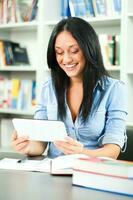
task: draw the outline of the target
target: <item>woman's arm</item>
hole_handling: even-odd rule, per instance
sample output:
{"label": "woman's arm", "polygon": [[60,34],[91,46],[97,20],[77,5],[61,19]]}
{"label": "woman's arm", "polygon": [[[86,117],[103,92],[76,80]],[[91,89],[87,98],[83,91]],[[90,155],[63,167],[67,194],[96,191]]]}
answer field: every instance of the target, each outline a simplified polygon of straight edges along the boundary
{"label": "woman's arm", "polygon": [[118,145],[114,144],[106,144],[99,148],[94,150],[87,149],[83,147],[83,145],[79,142],[69,137],[67,137],[65,142],[63,141],[57,141],[54,143],[57,148],[65,154],[84,154],[89,156],[100,157],[109,157],[114,159],[118,159],[117,158],[120,152],[120,147]]}
{"label": "woman's arm", "polygon": [[104,157],[110,157],[114,159],[118,159],[117,158],[119,155],[120,151],[120,147],[118,145],[112,144],[104,144],[106,145],[102,145],[104,146],[98,149],[93,150],[83,149],[83,152],[82,153],[87,155],[89,156]]}

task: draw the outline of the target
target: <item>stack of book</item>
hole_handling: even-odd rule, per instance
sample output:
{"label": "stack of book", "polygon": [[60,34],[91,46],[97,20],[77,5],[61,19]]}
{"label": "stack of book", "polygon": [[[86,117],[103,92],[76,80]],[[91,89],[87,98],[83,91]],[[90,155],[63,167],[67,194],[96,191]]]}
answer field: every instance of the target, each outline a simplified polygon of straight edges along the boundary
{"label": "stack of book", "polygon": [[126,195],[133,196],[133,162],[122,161],[118,160],[111,160],[104,158],[80,158],[75,161],[73,176],[73,180],[72,180],[74,185],[81,186],[93,189],[106,191],[118,193]]}

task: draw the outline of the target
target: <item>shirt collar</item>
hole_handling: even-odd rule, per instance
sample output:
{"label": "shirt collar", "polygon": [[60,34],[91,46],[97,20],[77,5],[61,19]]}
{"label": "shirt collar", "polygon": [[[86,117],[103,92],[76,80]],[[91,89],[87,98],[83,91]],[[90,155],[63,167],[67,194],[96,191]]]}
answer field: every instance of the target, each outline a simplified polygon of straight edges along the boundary
{"label": "shirt collar", "polygon": [[94,91],[98,86],[100,89],[101,90],[105,90],[106,88],[105,80],[104,79],[106,78],[103,77],[99,79],[96,84],[94,88]]}

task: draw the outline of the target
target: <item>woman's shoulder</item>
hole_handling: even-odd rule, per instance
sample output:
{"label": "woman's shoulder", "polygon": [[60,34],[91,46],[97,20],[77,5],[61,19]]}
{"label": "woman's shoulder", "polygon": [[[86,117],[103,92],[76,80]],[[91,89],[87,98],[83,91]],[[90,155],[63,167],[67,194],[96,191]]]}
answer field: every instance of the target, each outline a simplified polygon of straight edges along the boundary
{"label": "woman's shoulder", "polygon": [[122,81],[118,79],[113,78],[108,76],[104,76],[103,78],[102,76],[102,83],[105,89],[108,89],[106,88],[110,87],[113,88],[111,87],[121,88],[125,87],[125,83]]}

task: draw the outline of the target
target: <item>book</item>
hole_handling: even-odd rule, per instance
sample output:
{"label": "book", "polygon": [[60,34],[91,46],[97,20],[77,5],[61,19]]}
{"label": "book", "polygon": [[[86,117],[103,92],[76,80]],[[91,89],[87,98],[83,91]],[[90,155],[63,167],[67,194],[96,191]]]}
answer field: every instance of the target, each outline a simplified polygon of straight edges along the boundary
{"label": "book", "polygon": [[107,191],[110,192],[120,193],[121,194],[133,196],[133,162],[122,161],[118,160],[111,160],[107,158],[78,158],[75,162],[74,166],[73,175],[73,179],[72,181],[74,185],[76,185],[94,189]]}
{"label": "book", "polygon": [[[46,172],[55,175],[72,175],[73,173],[73,167],[75,160],[76,159],[82,155],[80,154],[75,154],[71,155],[63,155],[52,159],[47,157],[41,160],[34,160],[28,159],[24,157],[24,159],[5,158],[4,157],[1,161],[0,159],[0,169],[5,169],[18,170],[31,171],[35,171]],[[83,154],[82,156],[85,157]]]}
{"label": "book", "polygon": [[11,107],[14,109],[18,108],[17,107],[18,98],[20,87],[20,80],[18,79],[12,79],[11,82]]}
{"label": "book", "polygon": [[73,169],[75,162],[77,159],[78,158],[80,157],[85,158],[87,157],[88,159],[88,156],[79,154],[71,154],[73,155],[68,155],[58,156],[58,157],[51,160],[51,168],[50,173],[54,175],[54,174],[56,175],[60,174],[59,175],[63,174],[61,175],[72,175],[73,173]]}
{"label": "book", "polygon": [[120,15],[121,13],[121,0],[111,0],[113,1],[114,11],[115,15]]}
{"label": "book", "polygon": [[96,17],[99,17],[107,15],[106,14],[106,1],[104,0],[92,0],[94,11]]}
{"label": "book", "polygon": [[70,16],[71,16],[69,5],[69,0],[61,0],[61,16],[62,18],[66,18]]}
{"label": "book", "polygon": [[86,16],[89,17],[94,17],[95,16],[94,12],[93,3],[92,5],[92,0],[84,0],[86,8]]}
{"label": "book", "polygon": [[80,158],[75,161],[75,164],[74,169],[79,170],[86,171],[92,173],[103,174],[101,175],[115,176],[123,178],[133,178],[133,162],[126,161],[120,160],[116,160],[103,157],[104,158],[95,158],[91,157],[93,158]]}
{"label": "book", "polygon": [[99,190],[103,191],[116,193],[119,194],[133,196],[133,179],[129,178],[124,178],[109,176],[100,174],[96,174],[85,171],[82,171],[74,170],[72,180],[72,184],[75,185],[85,187],[91,189]]}
{"label": "book", "polygon": [[[20,15],[23,21],[26,22],[30,20],[31,20],[32,10],[33,8],[34,10],[34,4],[36,8],[36,3],[38,3],[33,0],[22,0],[17,2],[18,4],[17,8],[19,9]],[[35,19],[35,16],[34,17]]]}
{"label": "book", "polygon": [[27,48],[22,46],[22,44],[16,42],[5,40],[0,40],[0,66],[13,65],[29,65],[30,62],[29,61],[28,53],[27,52]]}
{"label": "book", "polygon": [[69,4],[71,16],[76,17],[85,17],[86,15],[86,6],[84,0],[69,0]]}
{"label": "book", "polygon": [[30,11],[29,17],[29,21],[35,20],[37,15],[38,9],[38,0],[33,0],[32,5]]}

